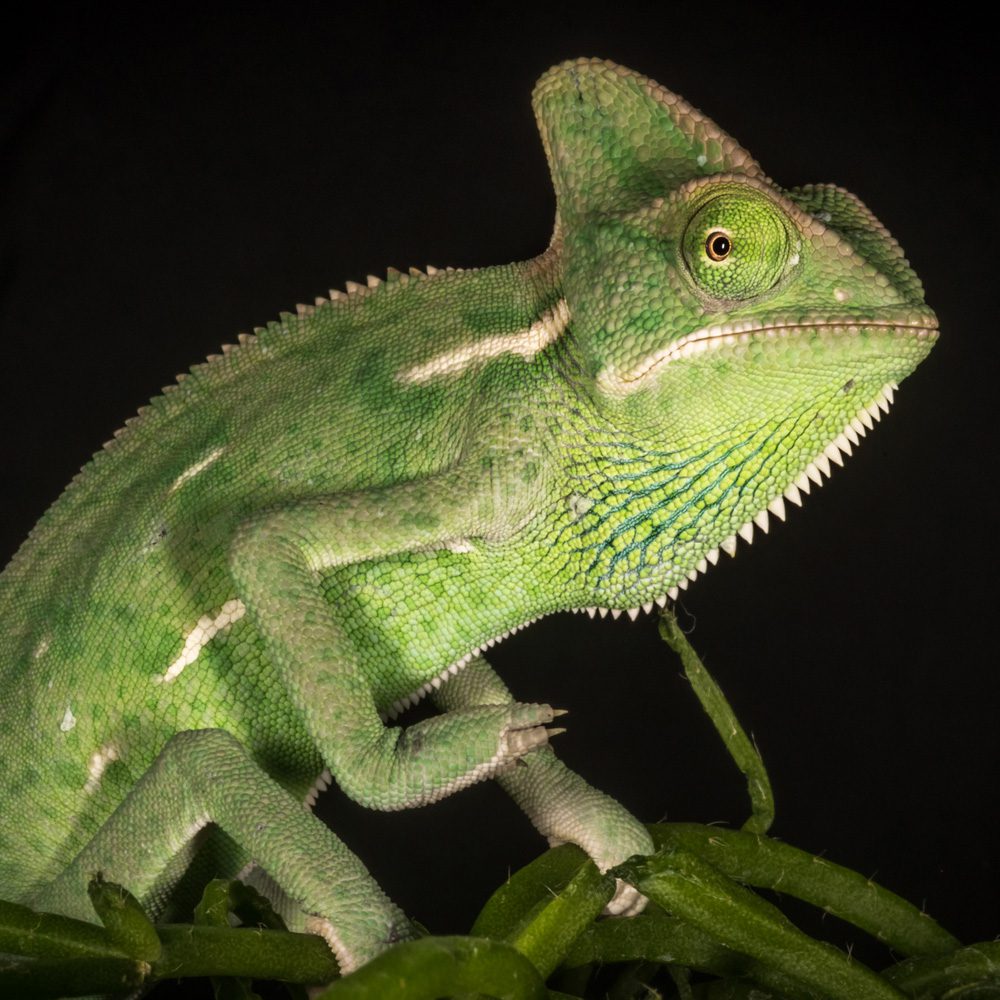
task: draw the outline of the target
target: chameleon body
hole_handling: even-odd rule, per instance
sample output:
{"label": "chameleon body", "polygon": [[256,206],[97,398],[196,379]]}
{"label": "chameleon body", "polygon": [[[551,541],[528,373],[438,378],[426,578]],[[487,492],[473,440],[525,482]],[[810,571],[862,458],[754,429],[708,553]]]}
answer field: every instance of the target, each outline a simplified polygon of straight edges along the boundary
{"label": "chameleon body", "polygon": [[[540,80],[533,99],[558,198],[552,244],[535,260],[473,271],[394,272],[287,315],[196,368],[156,398],[89,463],[42,518],[0,579],[0,896],[88,918],[87,877],[99,869],[162,913],[191,859],[210,850],[223,868],[255,861],[298,925],[323,933],[347,970],[414,931],[353,854],[305,808],[331,777],[354,799],[378,810],[418,806],[495,775],[549,839],[579,842],[604,869],[651,847],[641,823],[559,763],[548,744],[551,707],[516,703],[480,653],[535,618],[558,610],[651,611],[809,490],[856,444],[936,339],[936,322],[898,245],[855,197],[831,185],[779,190],[737,143],[680,98],[637,74],[601,60],[580,60],[555,67]],[[441,713],[403,729],[394,716],[428,693]],[[610,909],[630,913],[643,901],[622,885]]]}

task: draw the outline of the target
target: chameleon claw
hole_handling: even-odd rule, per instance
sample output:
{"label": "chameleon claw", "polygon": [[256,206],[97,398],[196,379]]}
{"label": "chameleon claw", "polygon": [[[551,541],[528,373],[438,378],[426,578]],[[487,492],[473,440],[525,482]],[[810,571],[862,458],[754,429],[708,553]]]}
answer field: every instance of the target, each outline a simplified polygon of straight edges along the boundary
{"label": "chameleon claw", "polygon": [[506,757],[521,757],[530,751],[547,744],[552,731],[541,726],[520,730],[515,730],[508,733],[506,737]]}

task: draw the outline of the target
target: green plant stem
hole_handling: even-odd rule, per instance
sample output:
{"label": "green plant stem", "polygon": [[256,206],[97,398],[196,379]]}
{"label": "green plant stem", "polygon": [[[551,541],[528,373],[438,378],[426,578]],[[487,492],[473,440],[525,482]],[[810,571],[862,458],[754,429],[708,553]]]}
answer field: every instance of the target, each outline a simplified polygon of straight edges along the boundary
{"label": "green plant stem", "polygon": [[567,954],[564,964],[569,967],[598,963],[607,964],[649,960],[662,964],[673,964],[721,975],[738,974],[744,967],[744,959],[709,934],[655,906],[649,906],[645,912],[629,919],[605,920],[591,925],[578,937]]}
{"label": "green plant stem", "polygon": [[751,815],[742,827],[747,832],[765,834],[774,821],[775,809],[774,798],[769,779],[760,754],[740,724],[721,689],[707,671],[693,647],[689,644],[672,611],[663,609],[659,621],[659,634],[679,657],[691,686],[720,736],[733,760],[746,779],[751,803]]}
{"label": "green plant stem", "polygon": [[163,948],[160,960],[154,964],[153,975],[155,979],[196,976],[235,976],[273,979],[297,983],[325,983],[338,976],[338,966],[325,941],[316,935],[264,929],[181,925],[162,925],[158,929]]}
{"label": "green plant stem", "polygon": [[319,996],[316,1000],[384,1000],[391,997],[395,1000],[435,1000],[440,997],[464,994],[483,994],[503,1000],[545,1000],[547,992],[543,981],[530,961],[511,946],[501,942],[471,937],[433,937],[403,943],[380,955],[349,976],[333,984]]}
{"label": "green plant stem", "polygon": [[535,906],[546,901],[567,885],[588,860],[587,855],[575,845],[563,844],[546,852],[510,876],[507,881],[494,892],[477,917],[471,930],[471,935],[503,940],[508,938],[525,919],[527,915]]}
{"label": "green plant stem", "polygon": [[664,850],[641,861],[630,861],[614,870],[614,874],[634,885],[665,909],[716,938],[723,944],[760,962],[763,968],[772,969],[833,1000],[900,1000],[902,994],[874,973],[826,943],[815,941],[794,927],[777,909],[747,890],[736,885],[726,876],[693,854],[675,848]]}
{"label": "green plant stem", "polygon": [[104,925],[110,939],[123,953],[134,959],[153,964],[161,955],[161,942],[153,925],[133,895],[119,885],[105,881],[101,875],[96,875],[89,884],[88,891],[92,906]]}
{"label": "green plant stem", "polygon": [[1000,942],[992,941],[961,948],[947,955],[931,957],[913,958],[884,970],[883,976],[914,1000],[936,1000],[945,996],[951,1000],[993,1000],[1000,995]]}
{"label": "green plant stem", "polygon": [[566,953],[579,934],[595,921],[614,892],[614,879],[599,873],[595,865],[588,861],[564,888],[531,909],[525,922],[506,937],[506,941],[531,961],[544,980],[563,962]]}
{"label": "green plant stem", "polygon": [[134,991],[147,983],[149,964],[118,956],[95,958],[64,958],[53,961],[20,961],[0,966],[0,997],[32,998],[32,1000],[100,994],[120,995]]}
{"label": "green plant stem", "polygon": [[23,905],[0,900],[0,952],[9,954],[43,958],[47,961],[76,958],[124,958],[123,952],[112,943],[106,930],[95,924],[55,914],[37,912]]}
{"label": "green plant stem", "polygon": [[856,872],[767,837],[697,824],[650,824],[649,829],[657,848],[680,848],[698,856],[729,877],[741,883],[779,891],[812,904],[864,930],[904,956],[948,954],[960,946],[960,942],[928,916],[909,903]]}
{"label": "green plant stem", "polygon": [[251,886],[234,879],[214,879],[206,885],[201,898],[194,911],[194,923],[199,925],[230,926],[229,917],[233,913],[245,926],[264,927],[274,930],[287,930],[285,923],[268,899]]}
{"label": "green plant stem", "polygon": [[709,933],[676,916],[665,913],[655,904],[638,916],[625,920],[608,920],[593,925],[578,937],[565,960],[566,966],[621,963],[643,960],[685,968],[722,977],[751,977],[757,983],[779,991],[783,1000],[808,1000],[812,995],[801,983],[723,944]]}

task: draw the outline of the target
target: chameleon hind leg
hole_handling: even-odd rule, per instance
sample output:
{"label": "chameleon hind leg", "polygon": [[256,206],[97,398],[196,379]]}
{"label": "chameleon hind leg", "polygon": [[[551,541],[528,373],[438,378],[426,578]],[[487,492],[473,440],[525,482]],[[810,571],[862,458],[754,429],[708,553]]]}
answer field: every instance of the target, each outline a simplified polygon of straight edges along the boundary
{"label": "chameleon hind leg", "polygon": [[34,906],[93,921],[86,883],[96,871],[129,889],[154,912],[161,910],[172,887],[170,876],[182,874],[176,859],[188,852],[199,830],[216,823],[302,909],[294,927],[324,936],[344,973],[353,970],[395,942],[416,936],[404,914],[388,899],[360,861],[347,847],[292,795],[267,775],[236,739],[222,730],[185,731],[171,738],[147,772],[84,849],[55,881],[26,902]]}
{"label": "chameleon hind leg", "polygon": [[[495,779],[526,814],[536,828],[553,846],[565,842],[575,843],[591,857],[602,872],[637,854],[651,854],[654,849],[650,836],[644,826],[614,799],[594,788],[559,760],[550,746],[542,746],[524,756],[518,766],[506,768],[496,774]],[[504,683],[484,659],[477,657],[433,694],[434,704],[445,712],[491,704],[505,704],[514,700]],[[634,888],[619,880],[615,895],[605,908],[608,914],[631,915],[642,910],[646,901]]]}

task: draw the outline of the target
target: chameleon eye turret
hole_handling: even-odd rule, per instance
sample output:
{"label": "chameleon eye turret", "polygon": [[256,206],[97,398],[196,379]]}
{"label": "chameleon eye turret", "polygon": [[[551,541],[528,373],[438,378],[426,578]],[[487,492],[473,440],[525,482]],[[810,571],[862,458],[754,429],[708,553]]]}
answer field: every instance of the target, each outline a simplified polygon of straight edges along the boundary
{"label": "chameleon eye turret", "polygon": [[799,242],[798,235],[774,202],[756,188],[727,186],[698,204],[682,237],[683,256],[687,269],[700,293],[719,302],[736,302],[760,296],[772,290],[784,276]]}

